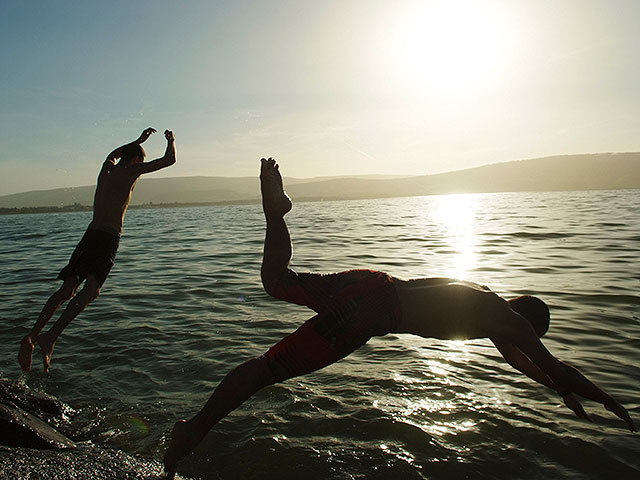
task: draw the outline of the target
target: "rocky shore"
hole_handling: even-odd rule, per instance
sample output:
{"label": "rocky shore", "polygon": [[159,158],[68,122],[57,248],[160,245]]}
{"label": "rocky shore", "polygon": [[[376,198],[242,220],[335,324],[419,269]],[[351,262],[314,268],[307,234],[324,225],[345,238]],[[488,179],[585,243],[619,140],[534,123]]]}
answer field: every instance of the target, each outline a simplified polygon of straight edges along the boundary
{"label": "rocky shore", "polygon": [[0,478],[15,480],[27,479],[32,480],[110,480],[159,479],[162,467],[159,461],[137,458],[118,450],[101,447],[90,442],[75,442],[70,420],[77,413],[70,406],[49,395],[34,391],[22,384],[0,378]]}

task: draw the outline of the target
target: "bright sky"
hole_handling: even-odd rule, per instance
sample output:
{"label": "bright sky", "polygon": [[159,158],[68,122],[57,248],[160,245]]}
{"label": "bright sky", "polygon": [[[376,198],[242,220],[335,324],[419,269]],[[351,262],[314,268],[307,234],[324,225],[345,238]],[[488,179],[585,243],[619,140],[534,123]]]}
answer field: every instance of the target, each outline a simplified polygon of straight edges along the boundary
{"label": "bright sky", "polygon": [[29,190],[93,184],[103,159],[111,149],[135,139],[148,125],[160,131],[145,144],[149,159],[161,156],[165,146],[161,132],[169,127],[177,134],[178,164],[155,176],[217,175],[228,176],[256,175],[260,156],[276,156],[286,176],[300,177],[364,174],[428,174],[497,162],[559,154],[640,150],[640,1],[631,0],[439,0],[145,1],[10,1],[3,2],[0,30],[0,195]]}

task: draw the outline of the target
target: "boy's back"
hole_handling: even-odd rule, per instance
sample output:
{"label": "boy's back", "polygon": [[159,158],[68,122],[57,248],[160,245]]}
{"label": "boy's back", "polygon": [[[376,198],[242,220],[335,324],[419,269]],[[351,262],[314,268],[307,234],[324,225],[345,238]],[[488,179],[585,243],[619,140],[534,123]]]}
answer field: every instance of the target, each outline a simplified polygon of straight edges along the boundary
{"label": "boy's back", "polygon": [[122,229],[123,219],[131,198],[132,191],[140,174],[136,172],[135,165],[123,165],[122,162],[115,164],[112,160],[108,159],[104,163],[98,177],[93,206],[93,222],[94,226],[108,227],[120,233]]}

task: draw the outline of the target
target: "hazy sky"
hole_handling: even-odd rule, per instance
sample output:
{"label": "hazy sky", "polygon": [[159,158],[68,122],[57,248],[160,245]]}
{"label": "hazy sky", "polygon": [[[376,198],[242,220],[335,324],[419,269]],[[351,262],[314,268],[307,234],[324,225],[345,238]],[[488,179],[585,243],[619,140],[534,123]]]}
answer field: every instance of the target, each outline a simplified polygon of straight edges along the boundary
{"label": "hazy sky", "polygon": [[[94,183],[101,163],[110,150],[137,137],[146,126],[176,131],[179,162],[159,176],[213,175],[232,176],[256,175],[260,156],[276,156],[286,176],[303,177],[356,174],[427,174],[497,162],[557,154],[640,150],[640,1],[591,0],[417,1],[391,0],[199,1],[4,1],[0,24],[0,194]],[[159,132],[145,144],[149,159],[162,155],[165,143]]]}

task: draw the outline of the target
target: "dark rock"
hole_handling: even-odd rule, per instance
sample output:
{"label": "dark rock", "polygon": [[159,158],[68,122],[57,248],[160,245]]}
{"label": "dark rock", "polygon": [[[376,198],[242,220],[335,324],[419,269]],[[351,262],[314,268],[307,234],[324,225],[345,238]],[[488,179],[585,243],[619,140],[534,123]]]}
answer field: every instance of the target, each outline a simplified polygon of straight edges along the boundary
{"label": "dark rock", "polygon": [[71,448],[75,446],[74,442],[56,430],[56,426],[67,421],[69,414],[74,413],[72,409],[52,396],[31,389],[22,383],[0,380],[0,445],[16,447],[41,448]]}
{"label": "dark rock", "polygon": [[74,448],[75,444],[48,424],[31,414],[15,407],[0,403],[0,445],[15,447],[22,447],[46,449],[49,448]]}
{"label": "dark rock", "polygon": [[29,388],[25,384],[6,380],[0,379],[0,403],[13,405],[34,415],[45,421],[59,420],[74,413],[72,408],[50,395]]}
{"label": "dark rock", "polygon": [[55,450],[40,450],[24,448],[10,448],[0,446],[0,479],[57,480],[159,480],[162,469],[160,462],[146,460],[133,457],[121,451],[101,448],[93,445],[77,447],[73,449]]}
{"label": "dark rock", "polygon": [[0,378],[0,479],[23,480],[144,480],[159,479],[162,468],[160,462],[134,457],[118,450],[109,449],[94,445],[89,442],[75,443],[58,431],[52,425],[64,425],[69,428],[69,416],[76,413],[72,408],[49,395],[29,389],[26,385]]}

